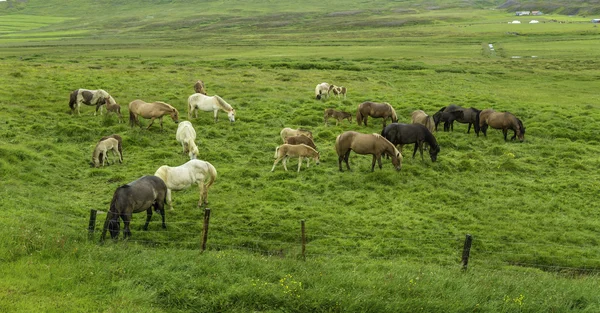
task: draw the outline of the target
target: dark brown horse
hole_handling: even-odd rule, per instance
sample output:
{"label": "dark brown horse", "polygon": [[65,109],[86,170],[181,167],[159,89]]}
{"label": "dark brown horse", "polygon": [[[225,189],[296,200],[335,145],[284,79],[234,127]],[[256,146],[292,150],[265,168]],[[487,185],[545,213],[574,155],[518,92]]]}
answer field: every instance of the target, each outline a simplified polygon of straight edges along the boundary
{"label": "dark brown horse", "polygon": [[284,139],[284,143],[293,145],[304,144],[309,146],[316,150],[317,150],[316,146],[311,138],[303,135],[299,135],[295,136],[287,137]]}
{"label": "dark brown horse", "polygon": [[435,124],[435,128],[436,132],[439,124],[439,123],[444,122],[444,131],[448,131],[452,130],[453,132],[453,123],[454,121],[462,118],[464,113],[462,110],[449,112],[444,111],[445,107],[444,107],[434,114],[433,117]]}
{"label": "dark brown horse", "polygon": [[393,123],[383,128],[381,135],[395,145],[400,145],[400,151],[402,154],[402,145],[415,143],[413,157],[414,158],[418,148],[420,152],[423,161],[423,146],[426,142],[430,147],[429,152],[432,162],[436,161],[440,148],[434,136],[427,128],[427,127],[421,124],[411,124]]}
{"label": "dark brown horse", "polygon": [[[452,104],[439,110],[442,112],[453,112],[460,111],[464,112],[455,116],[454,120],[460,123],[464,123],[468,124],[468,129],[467,133],[470,133],[471,126],[473,125],[476,133],[479,131],[479,126],[477,120],[480,110],[472,107],[470,108],[464,108],[454,104]],[[448,127],[445,123],[444,127],[445,131]],[[453,124],[449,127],[453,129]]]}
{"label": "dark brown horse", "polygon": [[392,163],[398,172],[401,168],[402,164],[402,156],[395,146],[386,139],[380,135],[375,133],[371,134],[364,134],[352,131],[347,131],[337,136],[335,146],[336,151],[338,155],[338,160],[339,170],[342,171],[342,161],[345,161],[348,170],[350,170],[348,160],[350,152],[353,151],[358,154],[369,154],[373,155],[371,170],[373,173],[375,164],[377,160],[380,169],[382,169],[381,155],[386,154],[392,157]]}
{"label": "dark brown horse", "polygon": [[520,142],[524,140],[525,128],[521,120],[517,118],[512,113],[508,112],[496,112],[490,109],[481,111],[479,119],[480,128],[484,135],[487,136],[487,132],[488,126],[497,129],[501,129],[503,133],[505,141],[507,141],[508,130],[513,130],[514,134],[511,138],[511,141],[518,138]]}
{"label": "dark brown horse", "polygon": [[147,231],[152,214],[152,207],[162,215],[162,227],[166,229],[164,207],[167,191],[167,187],[164,181],[160,178],[156,176],[144,176],[136,180],[125,185],[118,187],[114,193],[106,219],[101,237],[102,243],[105,238],[107,230],[110,231],[111,238],[117,239],[120,231],[120,224],[119,219],[122,219],[124,223],[124,238],[131,237],[131,232],[129,226],[133,213],[137,213],[147,211],[147,218],[143,229]]}
{"label": "dark brown horse", "polygon": [[383,118],[383,127],[387,126],[386,125],[386,121],[389,117],[393,123],[397,122],[398,120],[396,113],[393,107],[388,103],[377,103],[368,101],[360,104],[357,109],[356,118],[358,125],[364,124],[364,126],[367,126],[367,120],[369,116],[376,118]]}
{"label": "dark brown horse", "polygon": [[328,125],[328,122],[329,118],[335,118],[336,120],[336,126],[345,119],[347,119],[350,123],[352,120],[352,116],[350,113],[342,111],[338,111],[334,109],[330,108],[324,110],[324,119],[325,125]]}

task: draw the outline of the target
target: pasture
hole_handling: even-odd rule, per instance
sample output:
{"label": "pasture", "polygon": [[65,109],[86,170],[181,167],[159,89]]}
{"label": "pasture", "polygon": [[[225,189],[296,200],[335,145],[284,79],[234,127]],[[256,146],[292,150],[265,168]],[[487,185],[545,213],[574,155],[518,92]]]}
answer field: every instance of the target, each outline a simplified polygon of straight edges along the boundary
{"label": "pasture", "polygon": [[[95,16],[88,21],[39,1],[29,1],[17,12],[6,10],[0,40],[0,195],[4,207],[0,214],[0,260],[7,265],[0,268],[0,311],[81,311],[198,312],[237,311],[484,312],[599,311],[600,209],[595,198],[600,186],[599,157],[600,107],[597,86],[600,53],[598,29],[587,18],[552,15],[536,18],[544,23],[512,25],[513,15],[502,10],[442,8],[434,10],[417,1],[413,6],[385,2],[361,3],[338,12],[281,1],[273,6],[252,2],[233,9],[220,2],[207,2],[201,13],[188,13],[195,5],[176,1],[154,1],[150,4],[76,1],[88,9],[111,5],[118,9],[112,21]],[[119,123],[117,115],[94,116],[95,107],[81,105],[81,116],[70,115],[69,93],[78,88],[107,90],[120,106],[125,119],[128,115],[127,104],[136,99],[169,103],[179,111],[179,119],[193,122],[200,159],[212,163],[219,174],[210,191],[211,220],[206,252],[200,252],[204,207],[199,208],[197,187],[172,192],[174,210],[166,210],[166,231],[156,213],[146,231],[142,230],[145,214],[134,214],[128,241],[97,243],[106,214],[99,213],[93,238],[87,239],[90,208],[107,212],[113,194],[119,186],[155,172],[161,165],[178,166],[190,160],[175,137],[178,124],[165,115],[162,129],[141,118],[142,127]],[[431,115],[448,104],[510,112],[522,120],[527,130],[524,142],[505,142],[500,130],[489,129],[486,137],[466,133],[467,125],[454,122],[454,131],[434,133],[441,149],[435,162],[412,157],[412,145],[405,146],[402,170],[397,173],[390,160],[383,158],[383,169],[370,172],[372,156],[350,153],[350,171],[339,172],[334,138],[343,132],[381,133],[381,119],[370,118],[367,128],[354,121],[323,125],[323,110],[329,108],[354,113],[364,101],[389,102],[395,109],[400,123],[410,123],[411,113],[420,109]],[[296,171],[295,158],[287,172],[280,168],[271,173],[274,148],[281,144],[280,131],[285,127],[310,129],[320,155],[320,164]],[[196,81],[203,79],[208,96],[219,95],[235,109],[235,123],[221,110],[215,123],[212,111],[188,119],[188,101]],[[113,133],[123,138],[123,162],[95,168],[90,165],[97,140]],[[348,88],[346,98],[315,99],[315,86],[322,81]],[[474,236],[468,270],[462,272],[460,262],[466,234]],[[300,222],[306,223],[306,259],[302,258]],[[39,26],[28,23],[43,15]]]}

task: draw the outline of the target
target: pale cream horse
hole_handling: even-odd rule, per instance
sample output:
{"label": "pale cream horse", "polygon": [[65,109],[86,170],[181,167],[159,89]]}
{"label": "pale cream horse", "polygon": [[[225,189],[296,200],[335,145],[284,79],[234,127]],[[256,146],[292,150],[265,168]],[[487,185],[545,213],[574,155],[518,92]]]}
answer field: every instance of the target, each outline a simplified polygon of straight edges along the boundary
{"label": "pale cream horse", "polygon": [[183,154],[188,153],[190,159],[196,159],[199,153],[198,147],[195,142],[196,137],[196,133],[194,128],[191,122],[187,121],[182,121],[184,122],[179,123],[178,128],[176,134],[176,140],[181,143],[183,150]]}
{"label": "pale cream horse", "polygon": [[304,157],[307,161],[307,167],[309,167],[310,158],[314,158],[313,159],[318,166],[319,162],[319,152],[307,145],[303,144],[293,145],[288,144],[284,144],[277,147],[275,151],[275,160],[271,171],[273,172],[277,163],[283,159],[282,165],[287,172],[287,168],[286,164],[289,157],[298,157],[298,171],[299,173]]}
{"label": "pale cream horse", "polygon": [[[93,163],[96,168],[100,167],[100,165],[104,166],[106,161],[108,164],[108,157],[107,152],[112,150],[113,157],[118,156],[119,163],[122,163],[122,155],[119,150],[119,144],[118,140],[112,137],[109,137],[97,143],[94,150],[92,159]],[[102,160],[99,159],[101,155]],[[116,161],[112,162],[115,163]]]}
{"label": "pale cream horse", "polygon": [[166,197],[167,203],[171,210],[173,209],[172,203],[171,192],[172,190],[179,191],[187,188],[194,184],[198,184],[200,196],[198,203],[199,208],[203,204],[208,204],[207,196],[208,190],[214,182],[217,176],[217,172],[215,168],[211,163],[201,160],[193,159],[180,166],[172,167],[165,165],[158,168],[154,175],[161,178],[165,183],[168,189]]}
{"label": "pale cream horse", "polygon": [[217,95],[211,96],[207,96],[201,93],[196,93],[188,97],[188,119],[191,119],[193,115],[197,119],[197,111],[200,110],[207,112],[214,111],[214,121],[217,122],[218,120],[218,116],[217,114],[220,109],[227,113],[230,122],[235,122],[235,111],[230,104]]}
{"label": "pale cream horse", "polygon": [[436,132],[435,131],[435,123],[433,117],[432,117],[427,114],[422,110],[416,110],[412,112],[411,117],[411,123],[414,124],[421,124],[427,127],[427,129],[432,133]]}
{"label": "pale cream horse", "polygon": [[328,96],[328,92],[330,87],[330,84],[329,84],[325,82],[318,84],[315,88],[315,96],[317,100],[319,100],[326,96]]}
{"label": "pale cream horse", "polygon": [[283,128],[280,133],[281,138],[284,143],[286,142],[286,138],[301,135],[306,136],[312,139],[313,139],[313,137],[312,132],[304,129]]}

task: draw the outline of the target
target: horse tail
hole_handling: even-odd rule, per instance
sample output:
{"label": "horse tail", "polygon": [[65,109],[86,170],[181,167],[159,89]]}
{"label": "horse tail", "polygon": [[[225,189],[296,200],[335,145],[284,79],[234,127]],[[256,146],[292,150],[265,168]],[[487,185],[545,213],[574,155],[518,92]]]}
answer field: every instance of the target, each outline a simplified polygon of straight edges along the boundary
{"label": "horse tail", "polygon": [[74,111],[75,107],[77,99],[78,90],[71,92],[69,102],[69,107],[70,107],[72,111],[73,109]]}
{"label": "horse tail", "polygon": [[274,158],[277,158],[278,157],[278,153],[280,146],[277,146],[275,150]]}
{"label": "horse tail", "polygon": [[211,164],[209,163],[207,163],[210,176],[209,182],[206,185],[207,190],[214,182],[216,180],[217,174],[216,168]]}
{"label": "horse tail", "polygon": [[129,118],[130,126],[133,127],[135,126],[136,122],[136,115],[130,107],[129,110]]}
{"label": "horse tail", "polygon": [[481,111],[477,111],[476,114],[475,120],[475,124],[474,128],[477,135],[478,135],[480,130],[481,130],[480,123],[480,115]]}
{"label": "horse tail", "polygon": [[356,116],[357,124],[360,126],[362,122],[363,117],[359,107],[357,111]]}
{"label": "horse tail", "polygon": [[395,123],[398,121],[397,115],[396,112],[392,106],[388,104],[392,113],[392,122]]}
{"label": "horse tail", "polygon": [[442,112],[446,109],[446,105],[445,107],[443,107],[439,110],[438,111],[438,112]]}

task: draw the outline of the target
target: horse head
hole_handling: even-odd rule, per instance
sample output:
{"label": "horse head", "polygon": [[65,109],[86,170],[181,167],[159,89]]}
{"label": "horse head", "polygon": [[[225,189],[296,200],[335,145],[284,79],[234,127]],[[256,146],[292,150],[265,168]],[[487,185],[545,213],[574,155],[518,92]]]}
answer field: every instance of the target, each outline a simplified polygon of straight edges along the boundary
{"label": "horse head", "polygon": [[235,122],[235,111],[233,108],[232,110],[228,112],[228,117],[230,122]]}
{"label": "horse head", "polygon": [[120,224],[118,214],[116,219],[111,219],[108,224],[108,228],[112,239],[117,239],[120,231]]}
{"label": "horse head", "polygon": [[436,162],[438,153],[440,152],[440,147],[441,146],[437,145],[434,147],[430,147],[429,150],[430,157],[432,161],[432,162]]}
{"label": "horse head", "polygon": [[179,119],[179,114],[177,109],[173,108],[171,112],[170,111],[170,115],[172,119],[175,123],[179,123],[178,117]]}
{"label": "horse head", "polygon": [[519,127],[520,131],[517,132],[517,136],[518,138],[521,142],[524,141],[525,128],[521,120],[517,118],[517,120]]}
{"label": "horse head", "polygon": [[317,150],[316,153],[314,157],[313,158],[314,161],[316,165],[319,165],[320,163],[320,154]]}

